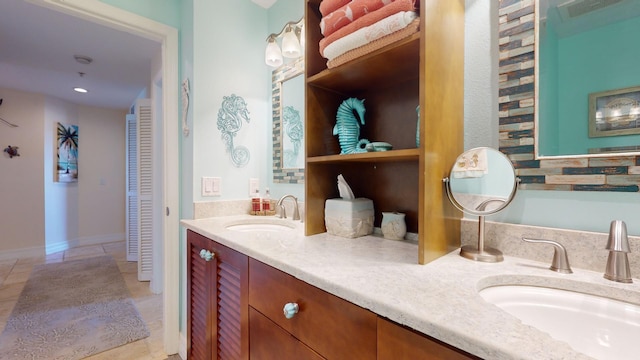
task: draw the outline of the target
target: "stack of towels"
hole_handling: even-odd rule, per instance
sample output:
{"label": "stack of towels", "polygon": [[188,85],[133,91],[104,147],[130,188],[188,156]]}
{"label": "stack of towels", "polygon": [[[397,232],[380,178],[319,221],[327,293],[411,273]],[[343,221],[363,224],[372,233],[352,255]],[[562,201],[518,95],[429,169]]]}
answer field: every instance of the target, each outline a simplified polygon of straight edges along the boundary
{"label": "stack of towels", "polygon": [[327,67],[332,68],[369,53],[394,42],[410,36],[418,31],[419,21],[415,6],[415,0],[323,0],[320,4],[320,10],[322,17],[320,24],[321,33],[325,37],[319,41],[319,49],[322,56],[328,59]]}

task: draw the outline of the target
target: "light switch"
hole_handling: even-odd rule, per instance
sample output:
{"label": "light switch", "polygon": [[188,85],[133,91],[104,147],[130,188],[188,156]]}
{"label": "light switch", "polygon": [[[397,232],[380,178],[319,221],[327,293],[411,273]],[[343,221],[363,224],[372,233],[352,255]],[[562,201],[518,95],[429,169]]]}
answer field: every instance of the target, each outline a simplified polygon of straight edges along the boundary
{"label": "light switch", "polygon": [[217,177],[202,177],[202,196],[221,196],[221,178]]}
{"label": "light switch", "polygon": [[258,191],[259,189],[259,179],[257,178],[250,178],[249,181],[249,196],[252,197],[255,195],[257,189]]}

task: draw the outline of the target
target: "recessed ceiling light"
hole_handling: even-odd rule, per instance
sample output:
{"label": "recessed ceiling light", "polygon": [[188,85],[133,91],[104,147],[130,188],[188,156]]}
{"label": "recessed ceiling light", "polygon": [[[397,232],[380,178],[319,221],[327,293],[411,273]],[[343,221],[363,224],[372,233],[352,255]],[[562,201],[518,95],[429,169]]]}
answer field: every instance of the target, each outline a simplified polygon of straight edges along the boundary
{"label": "recessed ceiling light", "polygon": [[[81,86],[77,86],[73,88],[73,90],[79,93],[88,93],[88,90],[85,88]],[[83,72],[78,72],[79,75],[81,79],[79,83],[84,84],[84,80],[83,80],[85,73]]]}
{"label": "recessed ceiling light", "polygon": [[93,59],[91,57],[82,55],[74,55],[74,57],[75,61],[81,64],[87,65],[92,63],[93,61]]}

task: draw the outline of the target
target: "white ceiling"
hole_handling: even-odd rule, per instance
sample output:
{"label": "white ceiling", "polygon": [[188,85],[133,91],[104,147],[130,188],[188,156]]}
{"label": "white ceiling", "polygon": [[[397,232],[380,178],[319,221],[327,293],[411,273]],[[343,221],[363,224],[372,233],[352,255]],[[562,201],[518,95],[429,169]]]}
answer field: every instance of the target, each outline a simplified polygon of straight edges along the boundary
{"label": "white ceiling", "polygon": [[268,9],[278,0],[251,0],[251,1],[260,6],[266,9]]}
{"label": "white ceiling", "polygon": [[[0,0],[0,87],[50,95],[73,103],[101,107],[128,109],[138,94],[150,83],[152,58],[160,53],[160,44],[128,33],[90,22],[21,0]],[[88,56],[95,60],[89,65],[83,65],[74,60],[75,54]],[[71,90],[80,83],[89,90],[89,94],[80,94]],[[78,72],[87,73],[81,79]]]}

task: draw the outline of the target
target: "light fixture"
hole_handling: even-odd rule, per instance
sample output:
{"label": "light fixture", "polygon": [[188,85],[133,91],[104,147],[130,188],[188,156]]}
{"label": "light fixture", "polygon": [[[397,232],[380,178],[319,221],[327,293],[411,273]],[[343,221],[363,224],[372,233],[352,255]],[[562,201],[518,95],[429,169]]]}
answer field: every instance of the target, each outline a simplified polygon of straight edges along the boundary
{"label": "light fixture", "polygon": [[283,59],[281,51],[276,41],[275,36],[271,35],[268,39],[268,43],[265,52],[265,61],[268,66],[277,67],[283,64]]}
{"label": "light fixture", "polygon": [[301,46],[295,33],[291,26],[287,26],[287,29],[283,37],[282,44],[282,53],[284,57],[291,58],[296,58],[300,56],[301,52]]}
{"label": "light fixture", "polygon": [[[288,22],[278,34],[270,34],[267,38],[267,46],[265,50],[265,63],[272,67],[277,67],[283,64],[284,61],[283,57],[294,59],[303,55],[304,43],[304,18],[302,18],[296,22]],[[277,42],[277,40],[280,36],[282,39],[282,51]]]}
{"label": "light fixture", "polygon": [[[88,93],[88,90],[85,88],[81,86],[77,86],[73,88],[73,90],[79,93]],[[82,82],[82,78],[84,78],[85,73],[83,72],[78,72],[79,75],[81,79],[81,84]]]}

